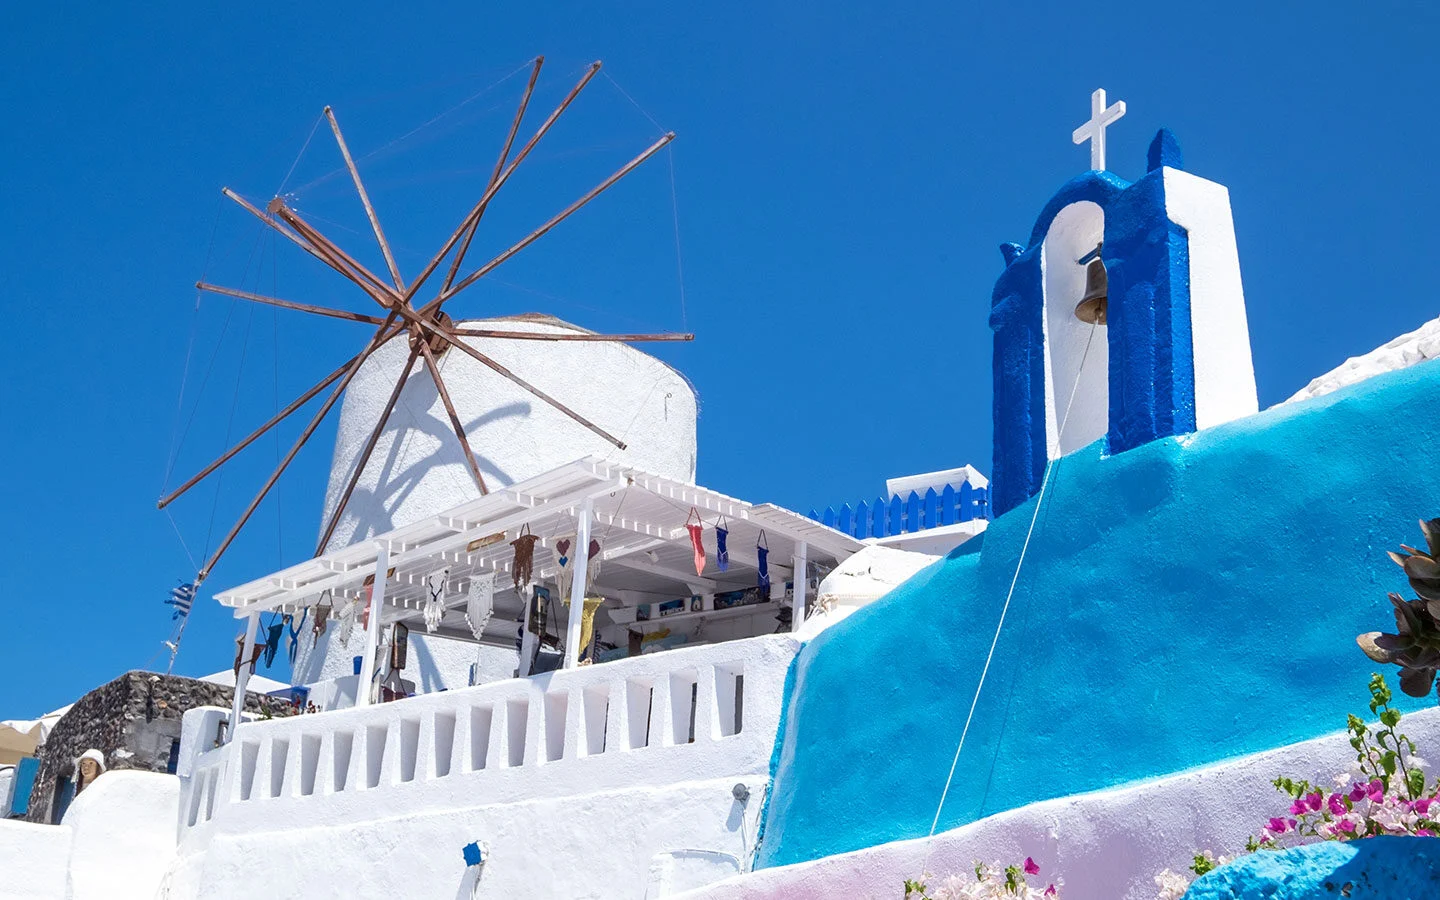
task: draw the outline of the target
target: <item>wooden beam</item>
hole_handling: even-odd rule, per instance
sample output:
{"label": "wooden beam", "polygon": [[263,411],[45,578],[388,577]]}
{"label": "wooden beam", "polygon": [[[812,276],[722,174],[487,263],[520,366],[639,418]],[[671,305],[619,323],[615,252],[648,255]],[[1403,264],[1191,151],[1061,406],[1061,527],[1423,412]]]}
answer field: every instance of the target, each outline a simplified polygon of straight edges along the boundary
{"label": "wooden beam", "polygon": [[715,593],[737,589],[725,587],[713,579],[694,574],[693,568],[687,571],[672,569],[628,556],[623,556],[604,561],[606,565],[614,564],[629,569],[670,579],[691,586],[703,587]]}
{"label": "wooden beam", "polygon": [[356,166],[331,107],[327,105],[324,109],[324,114],[328,120],[373,230],[397,290],[403,291],[405,286],[388,243]]}
{"label": "wooden beam", "polygon": [[203,566],[197,577],[202,580],[208,576],[243,527],[285,470],[325,417],[368,357],[383,344],[394,317],[392,313],[364,349],[350,364],[340,382],[325,401],[292,447],[212,555]]}
{"label": "wooden beam", "polygon": [[335,318],[380,325],[385,321],[379,317],[281,299],[201,282],[196,282],[197,289],[211,293],[238,298],[269,305]]}
{"label": "wooden beam", "polygon": [[644,151],[532,233],[447,290],[442,292],[437,299],[443,302],[469,286],[531,244],[581,208],[671,142],[675,136],[673,131],[663,136]]}
{"label": "wooden beam", "polygon": [[282,199],[277,197],[270,201],[268,209],[296,231],[302,237],[318,250],[322,258],[340,273],[355,282],[383,307],[387,307],[400,298],[399,293],[312,226],[286,205]]}
{"label": "wooden beam", "polygon": [[424,359],[426,367],[436,387],[460,444],[467,464],[482,496],[489,493],[482,474],[479,469],[463,425],[454,406],[429,344],[428,336],[417,336],[416,340]]}
{"label": "wooden beam", "polygon": [[[496,184],[503,170],[522,120],[527,110],[544,58],[540,56],[535,59],[530,77],[508,134],[486,189],[486,194]],[[470,226],[453,260],[441,289],[442,293],[450,287],[467,252],[477,230],[480,218],[488,205],[488,201],[484,201],[475,220]]]}
{"label": "wooden beam", "polygon": [[408,380],[409,374],[425,342],[418,334],[411,339],[414,344],[397,380],[395,386],[364,447],[348,482],[317,545],[315,556],[320,556],[333,534],[347,503],[358,483],[391,414],[399,399]]}
{"label": "wooden beam", "polygon": [[694,341],[694,333],[622,334],[557,333],[523,332],[459,327],[451,329],[454,334],[462,336],[539,341],[614,342],[679,342]]}
{"label": "wooden beam", "polygon": [[[598,61],[591,64],[578,82],[522,148],[498,179],[484,193],[479,201],[456,229],[451,237],[420,274],[405,291],[405,301],[409,302],[439,265],[444,258],[472,225],[478,221],[485,208],[493,197],[578,95],[600,69],[602,65]],[[438,301],[432,301],[427,307],[438,306]]]}
{"label": "wooden beam", "polygon": [[452,347],[458,349],[553,407],[581,425],[614,445],[619,449],[625,449],[627,444],[520,377],[498,362],[465,343],[452,331],[429,320],[422,320],[421,326],[431,333],[441,335],[449,341]]}

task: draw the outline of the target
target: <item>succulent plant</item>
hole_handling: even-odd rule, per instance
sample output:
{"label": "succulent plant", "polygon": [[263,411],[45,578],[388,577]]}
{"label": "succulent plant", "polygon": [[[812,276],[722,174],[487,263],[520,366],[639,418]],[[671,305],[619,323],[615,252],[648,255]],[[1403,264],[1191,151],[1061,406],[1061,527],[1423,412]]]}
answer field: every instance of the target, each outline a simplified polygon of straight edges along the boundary
{"label": "succulent plant", "polygon": [[1389,552],[1389,556],[1402,568],[1418,598],[1407,600],[1397,593],[1389,593],[1397,624],[1397,633],[1372,632],[1360,635],[1356,639],[1361,649],[1373,661],[1400,665],[1400,687],[1409,696],[1421,697],[1428,695],[1434,684],[1440,664],[1440,518],[1419,522],[1427,544],[1424,551],[1404,545],[1400,546],[1404,553]]}

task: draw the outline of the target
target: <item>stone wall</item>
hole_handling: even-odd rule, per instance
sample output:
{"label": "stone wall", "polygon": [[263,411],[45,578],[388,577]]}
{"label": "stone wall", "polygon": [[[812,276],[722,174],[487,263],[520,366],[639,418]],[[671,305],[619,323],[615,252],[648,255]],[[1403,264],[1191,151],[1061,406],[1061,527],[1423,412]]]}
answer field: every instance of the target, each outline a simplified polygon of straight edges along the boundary
{"label": "stone wall", "polygon": [[[182,713],[199,706],[231,707],[233,688],[185,677],[132,671],[84,695],[56,724],[37,753],[41,761],[31,798],[28,821],[50,823],[54,812],[56,786],[61,780],[75,778],[75,759],[92,747],[104,754],[107,769],[134,769],[163,773],[168,770],[172,743],[180,741]],[[244,708],[259,713],[264,703],[276,717],[292,714],[288,705],[249,691]]]}

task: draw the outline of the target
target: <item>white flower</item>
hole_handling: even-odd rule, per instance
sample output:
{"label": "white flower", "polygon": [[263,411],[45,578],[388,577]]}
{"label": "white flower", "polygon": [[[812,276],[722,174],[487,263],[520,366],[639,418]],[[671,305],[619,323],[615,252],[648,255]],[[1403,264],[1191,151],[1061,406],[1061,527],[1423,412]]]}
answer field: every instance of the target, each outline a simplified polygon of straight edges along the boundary
{"label": "white flower", "polygon": [[1153,879],[1160,890],[1155,900],[1181,900],[1190,884],[1190,878],[1183,874],[1171,871],[1167,868]]}
{"label": "white flower", "polygon": [[1353,780],[1352,774],[1348,772],[1343,772],[1334,776],[1333,783],[1337,789],[1342,789],[1350,785]]}

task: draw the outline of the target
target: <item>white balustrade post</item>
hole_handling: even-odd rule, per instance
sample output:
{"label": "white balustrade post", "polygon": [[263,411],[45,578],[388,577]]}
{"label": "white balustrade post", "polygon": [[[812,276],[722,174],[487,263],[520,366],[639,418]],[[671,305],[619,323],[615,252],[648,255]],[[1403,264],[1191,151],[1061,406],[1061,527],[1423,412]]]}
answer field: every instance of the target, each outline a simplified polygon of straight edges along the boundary
{"label": "white balustrade post", "polygon": [[796,542],[793,560],[793,593],[792,632],[798,632],[805,621],[808,547],[807,542]]}
{"label": "white balustrade post", "polygon": [[235,680],[230,721],[227,728],[227,743],[233,739],[242,715],[250,671],[249,661],[252,657],[259,623],[259,611],[250,614],[247,618],[247,630],[240,657],[241,664]]}
{"label": "white balustrade post", "polygon": [[583,623],[593,501],[587,497],[577,514],[577,525],[572,572],[572,581],[564,663],[564,669],[576,668],[578,657],[581,650],[579,646]]}
{"label": "white balustrade post", "polygon": [[379,547],[369,606],[369,612],[365,644],[356,696],[356,706],[365,706],[371,704],[371,688],[375,672],[376,656],[381,625],[381,612],[383,608],[389,563],[389,550],[388,543],[382,542]]}

